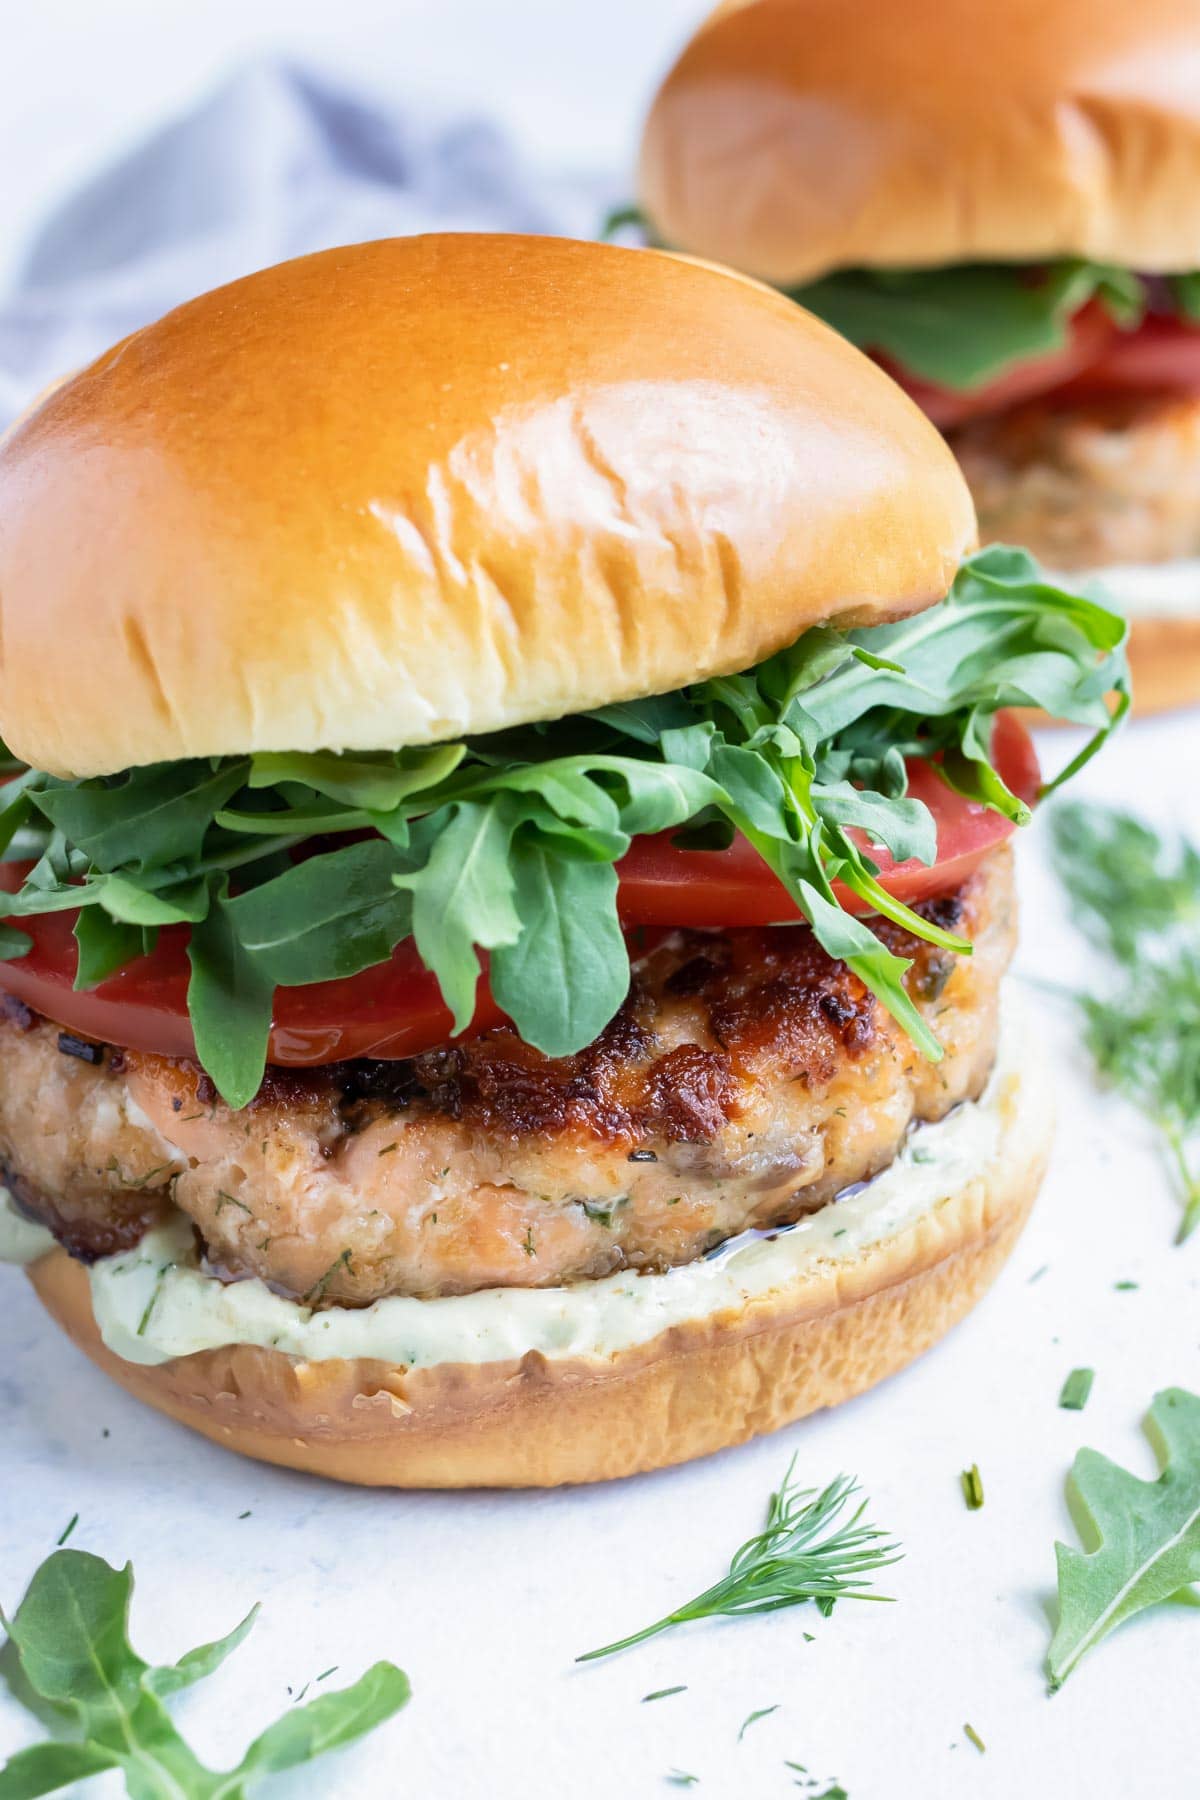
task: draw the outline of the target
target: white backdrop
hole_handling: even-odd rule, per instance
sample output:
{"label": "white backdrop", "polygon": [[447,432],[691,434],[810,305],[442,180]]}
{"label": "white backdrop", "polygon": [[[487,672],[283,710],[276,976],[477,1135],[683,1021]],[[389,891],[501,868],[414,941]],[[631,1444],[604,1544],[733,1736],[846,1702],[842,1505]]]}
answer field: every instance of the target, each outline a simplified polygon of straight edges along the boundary
{"label": "white backdrop", "polygon": [[[274,1789],[282,1796],[355,1796],[357,1800],[654,1800],[672,1767],[696,1773],[701,1796],[766,1797],[795,1791],[784,1759],[805,1763],[823,1787],[836,1776],[856,1800],[1194,1795],[1200,1752],[1195,1686],[1200,1620],[1182,1607],[1137,1622],[1100,1650],[1051,1701],[1042,1678],[1055,1535],[1071,1535],[1062,1481],[1076,1447],[1089,1442],[1147,1474],[1153,1465],[1137,1422],[1157,1386],[1200,1385],[1200,1241],[1174,1249],[1175,1205],[1139,1120],[1092,1089],[1067,1010],[1035,992],[1038,1027],[1052,1039],[1063,1088],[1059,1150],[1031,1227],[993,1295],[953,1339],[896,1382],[833,1414],[695,1467],[598,1490],[541,1495],[397,1496],[338,1490],[236,1461],[136,1407],[85,1365],[41,1315],[19,1274],[0,1271],[0,1603],[11,1606],[73,1512],[76,1544],[137,1565],[134,1640],[155,1660],[219,1634],[262,1598],[264,1618],[232,1664],[178,1709],[199,1748],[226,1761],[298,1690],[333,1663],[345,1681],[379,1655],[401,1662],[415,1683],[411,1709],[357,1752]],[[4,0],[0,8],[0,259],[11,259],[40,206],[256,47],[293,47],[397,92],[470,97],[508,123],[534,155],[575,167],[615,167],[626,159],[642,99],[697,8],[693,0],[507,0],[373,0]],[[654,1617],[707,1584],[750,1530],[794,1449],[813,1483],[846,1469],[862,1476],[875,1520],[899,1535],[908,1554],[887,1581],[894,1607],[839,1607],[827,1622],[810,1610],[681,1633],[611,1663],[576,1670],[572,1656]],[[1200,832],[1196,716],[1133,729],[1085,786]],[[1087,962],[1064,917],[1035,826],[1023,848],[1024,970],[1060,981],[1084,975]],[[1097,1368],[1095,1392],[1083,1415],[1056,1408],[1062,1377],[1077,1363]],[[28,1717],[0,1696],[0,1756],[37,1734]],[[963,1508],[957,1473],[978,1460],[988,1499],[977,1515]],[[747,1714],[778,1702],[780,1710],[734,1741]],[[688,1692],[648,1706],[639,1697],[677,1683]],[[988,1744],[982,1756],[963,1737],[968,1720]]]}

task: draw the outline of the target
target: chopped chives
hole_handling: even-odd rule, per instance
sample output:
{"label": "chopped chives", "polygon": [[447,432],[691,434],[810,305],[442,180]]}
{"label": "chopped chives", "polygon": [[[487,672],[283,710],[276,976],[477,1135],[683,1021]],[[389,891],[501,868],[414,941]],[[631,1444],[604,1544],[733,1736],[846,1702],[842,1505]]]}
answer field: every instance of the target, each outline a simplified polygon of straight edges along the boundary
{"label": "chopped chives", "polygon": [[966,1723],[963,1728],[965,1734],[968,1739],[981,1754],[987,1750],[985,1744],[975,1729],[970,1723]]}
{"label": "chopped chives", "polygon": [[1070,1372],[1063,1385],[1058,1402],[1060,1408],[1081,1412],[1085,1407],[1089,1398],[1094,1379],[1094,1370],[1087,1368],[1076,1368]]}
{"label": "chopped chives", "polygon": [[962,1471],[960,1479],[965,1502],[968,1510],[978,1510],[984,1505],[984,1488],[978,1464],[972,1464],[970,1468]]}

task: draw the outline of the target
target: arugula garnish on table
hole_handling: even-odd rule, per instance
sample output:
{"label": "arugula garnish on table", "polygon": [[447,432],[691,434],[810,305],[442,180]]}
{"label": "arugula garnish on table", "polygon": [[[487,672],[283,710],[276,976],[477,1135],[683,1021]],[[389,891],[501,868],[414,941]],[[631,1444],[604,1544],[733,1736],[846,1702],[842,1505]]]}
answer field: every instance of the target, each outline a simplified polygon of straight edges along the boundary
{"label": "arugula garnish on table", "polygon": [[218,1774],[202,1765],[172,1722],[164,1702],[187,1687],[212,1675],[250,1633],[257,1607],[226,1637],[185,1653],[176,1663],[152,1668],[128,1642],[128,1615],[134,1580],[130,1566],[117,1571],[99,1557],[76,1550],[57,1550],[40,1566],[11,1622],[0,1615],[33,1698],[76,1733],[15,1752],[0,1770],[0,1800],[34,1800],[104,1771],[120,1769],[132,1800],[242,1800],[263,1776],[310,1763],[324,1753],[353,1743],[397,1713],[411,1697],[407,1677],[390,1662],[378,1662],[351,1686],[290,1709],[253,1741],[235,1770]]}
{"label": "arugula garnish on table", "polygon": [[1112,960],[1114,980],[1108,992],[1080,991],[1074,996],[1083,1016],[1085,1040],[1101,1077],[1144,1112],[1162,1136],[1184,1208],[1176,1240],[1182,1243],[1200,1222],[1200,1018],[1200,849],[1185,840],[1161,836],[1148,824],[1128,814],[1092,804],[1059,805],[1050,816],[1054,862],[1084,933]]}
{"label": "arugula garnish on table", "polygon": [[623,1651],[679,1625],[703,1619],[750,1616],[813,1601],[826,1617],[840,1598],[882,1601],[891,1598],[871,1592],[871,1577],[902,1558],[900,1549],[883,1531],[864,1521],[865,1499],[846,1513],[859,1489],[852,1477],[838,1476],[822,1490],[800,1488],[794,1478],[794,1457],[778,1490],[770,1496],[765,1527],[736,1551],[727,1574],[703,1593],[651,1625],[575,1659],[583,1663]]}
{"label": "arugula garnish on table", "polygon": [[1123,620],[1045,580],[1025,552],[993,547],[965,563],[945,604],[895,624],[849,632],[818,627],[752,670],[645,700],[467,742],[372,754],[265,754],[154,765],[113,777],[67,780],[29,771],[9,783],[0,822],[0,848],[36,837],[39,856],[19,895],[0,895],[0,957],[24,954],[21,915],[78,908],[79,987],[93,986],[149,948],[164,925],[191,926],[189,1008],[199,1058],[229,1105],[239,1108],[255,1095],[264,1069],[275,989],[345,977],[382,962],[410,935],[461,1030],[470,1022],[484,949],[496,998],[526,1042],[554,1057],[582,1049],[614,1016],[628,989],[629,959],[618,920],[616,864],[636,834],[688,829],[683,842],[711,846],[742,832],[786,888],[827,952],[846,961],[932,1059],[941,1049],[902,985],[909,964],[838,903],[834,882],[919,937],[963,953],[969,946],[884,893],[855,827],[902,859],[934,860],[937,837],[929,810],[906,795],[905,757],[936,759],[953,788],[1021,823],[1028,812],[990,764],[991,725],[1000,707],[1030,704],[1093,729],[1091,739],[1052,785],[1058,786],[1097,750],[1114,725],[1103,696],[1112,689],[1127,707]]}
{"label": "arugula garnish on table", "polygon": [[1200,1396],[1174,1387],[1156,1395],[1146,1425],[1163,1465],[1156,1481],[1140,1480],[1093,1449],[1081,1449],[1074,1460],[1067,1488],[1086,1548],[1056,1544],[1059,1617],[1046,1664],[1053,1689],[1060,1687],[1083,1656],[1124,1620],[1156,1604],[1173,1599],[1192,1599],[1191,1584],[1200,1581]]}

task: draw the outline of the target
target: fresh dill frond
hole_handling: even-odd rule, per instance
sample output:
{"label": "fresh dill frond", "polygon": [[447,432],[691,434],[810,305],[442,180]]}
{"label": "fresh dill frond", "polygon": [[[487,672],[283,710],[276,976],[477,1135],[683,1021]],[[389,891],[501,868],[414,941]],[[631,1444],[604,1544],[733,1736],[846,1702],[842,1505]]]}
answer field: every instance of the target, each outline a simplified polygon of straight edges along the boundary
{"label": "fresh dill frond", "polygon": [[1184,1209],[1176,1241],[1183,1242],[1200,1222],[1200,1165],[1191,1149],[1200,1135],[1200,849],[1187,841],[1165,841],[1148,825],[1130,815],[1091,805],[1059,806],[1051,816],[1054,859],[1076,917],[1087,934],[1116,964],[1116,979],[1110,993],[1079,992],[1075,997],[1083,1017],[1084,1039],[1100,1076],[1141,1110],[1160,1133]]}
{"label": "fresh dill frond", "polygon": [[794,1457],[778,1490],[771,1495],[764,1529],[741,1546],[732,1558],[727,1575],[695,1598],[649,1626],[575,1660],[589,1661],[624,1650],[681,1624],[708,1618],[749,1616],[813,1601],[826,1616],[840,1598],[879,1600],[891,1598],[870,1592],[872,1576],[901,1558],[901,1550],[884,1532],[864,1521],[865,1500],[846,1513],[859,1489],[855,1479],[841,1474],[820,1491],[794,1483]]}

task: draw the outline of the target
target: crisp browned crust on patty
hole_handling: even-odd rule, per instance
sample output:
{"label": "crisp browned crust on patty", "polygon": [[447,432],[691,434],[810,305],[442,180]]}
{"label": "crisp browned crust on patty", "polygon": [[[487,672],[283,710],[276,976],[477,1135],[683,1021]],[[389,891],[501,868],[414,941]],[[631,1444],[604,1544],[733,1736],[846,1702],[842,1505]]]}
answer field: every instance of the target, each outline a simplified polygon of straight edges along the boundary
{"label": "crisp browned crust on patty", "polygon": [[508,1028],[402,1063],[353,1063],[301,1074],[274,1069],[251,1107],[231,1114],[194,1065],[129,1052],[88,1063],[59,1051],[57,1029],[45,1021],[0,1020],[0,1152],[20,1201],[81,1255],[100,1254],[171,1200],[193,1218],[218,1272],[257,1276],[310,1303],[365,1303],[392,1293],[431,1295],[502,1285],[529,1286],[688,1261],[742,1229],[786,1222],[888,1165],[913,1121],[935,1119],[981,1090],[994,1056],[998,988],[1015,940],[1010,851],[999,848],[957,892],[920,909],[973,941],[974,956],[958,959],[883,923],[879,935],[912,960],[908,989],[946,1048],[941,1064],[927,1063],[883,1007],[801,927],[670,934],[636,958],[629,1000],[601,1037],[576,1056],[552,1060],[527,1047]]}
{"label": "crisp browned crust on patty", "polygon": [[975,499],[981,540],[1022,544],[1047,565],[1062,570],[1097,568],[1119,563],[1168,561],[1200,555],[1200,395],[1133,395],[1068,408],[1043,401],[1029,403],[997,416],[971,421],[948,435]]}

